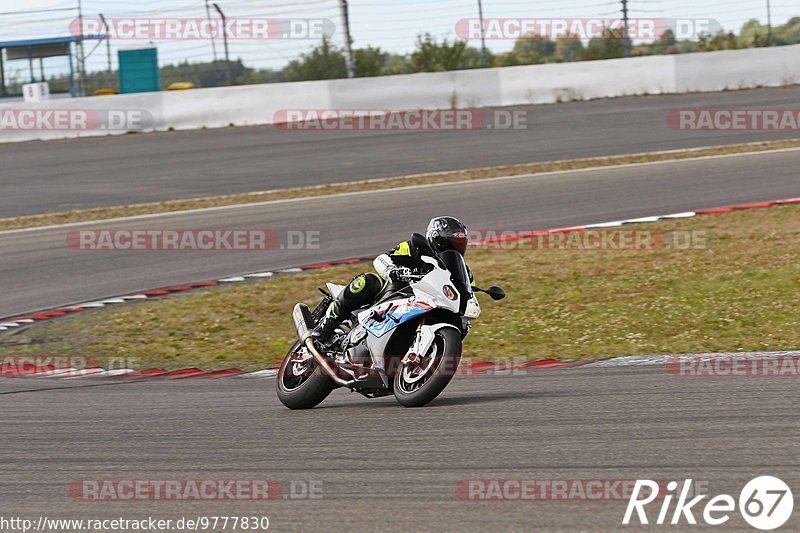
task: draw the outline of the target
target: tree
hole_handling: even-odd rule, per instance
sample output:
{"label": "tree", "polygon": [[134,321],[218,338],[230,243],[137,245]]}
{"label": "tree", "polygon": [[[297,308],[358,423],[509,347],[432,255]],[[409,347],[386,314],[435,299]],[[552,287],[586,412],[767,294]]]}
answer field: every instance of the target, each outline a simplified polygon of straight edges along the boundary
{"label": "tree", "polygon": [[361,77],[380,76],[383,72],[383,68],[387,54],[382,52],[379,47],[370,47],[355,49],[354,54],[356,69],[356,76]]}
{"label": "tree", "polygon": [[[721,30],[713,35],[700,35],[698,39],[698,49],[701,51],[713,51],[733,49],[739,48],[736,36],[731,32],[726,33]],[[766,45],[766,33],[764,39],[764,44],[760,46]]]}
{"label": "tree", "polygon": [[246,75],[253,70],[245,66],[239,58],[238,60],[226,63],[222,60],[203,63],[191,63],[187,61],[176,65],[168,65],[161,67],[160,71],[162,87],[167,87],[174,82],[191,82],[197,87],[214,87],[226,85],[239,85],[245,83]]}
{"label": "tree", "polygon": [[466,42],[458,40],[451,42],[444,38],[441,45],[430,33],[418,36],[415,50],[411,55],[411,63],[415,72],[437,72],[481,67],[481,53],[469,49]]}
{"label": "tree", "polygon": [[556,43],[551,40],[547,37],[534,34],[522,37],[516,41],[512,50],[499,56],[496,61],[497,66],[504,66],[525,65],[543,63],[547,62],[551,60],[556,50]]}
{"label": "tree", "polygon": [[570,62],[577,61],[583,52],[584,48],[579,36],[568,33],[557,38],[555,46],[555,60],[559,62]]}
{"label": "tree", "polygon": [[601,36],[590,39],[588,45],[581,55],[581,60],[596,60],[603,59],[620,58],[624,56],[624,40],[622,35],[622,31],[618,29],[604,28]]}
{"label": "tree", "polygon": [[658,54],[671,54],[675,53],[677,41],[674,33],[671,29],[667,29],[652,46],[653,53]]}
{"label": "tree", "polygon": [[800,17],[795,16],[789,19],[785,25],[777,27],[775,30],[775,42],[778,44],[796,44],[800,43]]}
{"label": "tree", "polygon": [[[463,62],[464,66],[460,68],[470,69],[475,68],[482,68],[483,66],[482,51],[475,47],[467,46],[464,51]],[[494,67],[496,62],[496,56],[488,49],[486,50],[487,62],[487,67]]]}
{"label": "tree", "polygon": [[749,19],[741,28],[739,36],[739,45],[744,48],[767,46],[768,28],[760,24],[758,20],[754,19]]}
{"label": "tree", "polygon": [[387,54],[383,65],[382,72],[383,75],[387,75],[406,74],[414,72],[414,67],[408,56],[405,56],[397,54]]}
{"label": "tree", "polygon": [[331,43],[326,35],[320,45],[315,46],[310,52],[302,54],[299,59],[293,60],[283,69],[287,81],[301,81],[346,78],[347,74],[345,57],[343,51]]}

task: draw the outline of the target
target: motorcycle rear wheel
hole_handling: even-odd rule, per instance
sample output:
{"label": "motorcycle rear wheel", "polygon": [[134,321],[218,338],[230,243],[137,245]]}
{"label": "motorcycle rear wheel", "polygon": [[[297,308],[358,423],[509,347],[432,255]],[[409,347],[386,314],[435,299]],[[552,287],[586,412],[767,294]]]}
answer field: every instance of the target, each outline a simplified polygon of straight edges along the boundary
{"label": "motorcycle rear wheel", "polygon": [[311,409],[320,403],[336,388],[336,384],[319,367],[314,359],[310,357],[304,361],[300,361],[302,347],[298,341],[292,348],[282,362],[276,380],[277,395],[282,404],[291,409]]}

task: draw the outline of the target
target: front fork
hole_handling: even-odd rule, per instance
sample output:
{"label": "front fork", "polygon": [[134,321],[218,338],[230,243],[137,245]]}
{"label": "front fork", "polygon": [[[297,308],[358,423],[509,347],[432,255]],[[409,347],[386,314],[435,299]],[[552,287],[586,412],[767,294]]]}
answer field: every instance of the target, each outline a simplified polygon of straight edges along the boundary
{"label": "front fork", "polygon": [[402,360],[402,364],[405,365],[411,362],[415,363],[419,363],[420,359],[422,356],[420,353],[423,340],[422,335],[422,328],[425,323],[425,316],[419,322],[416,331],[414,341],[409,351]]}

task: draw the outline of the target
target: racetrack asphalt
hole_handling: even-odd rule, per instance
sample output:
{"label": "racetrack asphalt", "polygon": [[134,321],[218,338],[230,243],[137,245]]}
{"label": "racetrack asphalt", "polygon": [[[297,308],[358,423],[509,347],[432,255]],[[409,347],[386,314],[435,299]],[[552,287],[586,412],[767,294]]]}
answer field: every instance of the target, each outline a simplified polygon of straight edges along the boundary
{"label": "racetrack asphalt", "polygon": [[[626,501],[463,501],[455,494],[458,481],[474,479],[598,480],[696,480],[710,495],[737,494],[750,478],[775,474],[796,490],[800,485],[796,382],[791,378],[681,378],[661,366],[620,368],[539,369],[520,374],[454,380],[438,400],[424,409],[406,410],[389,398],[370,400],[338,390],[316,410],[292,413],[278,404],[272,379],[243,378],[144,382],[0,378],[0,465],[2,518],[169,518],[211,516],[269,516],[273,531],[488,531],[620,531]],[[171,215],[112,224],[118,228],[271,228],[281,234],[288,230],[320,230],[320,248],[252,253],[80,252],[66,247],[64,228],[0,234],[0,316],[171,284],[379,252],[423,227],[428,217],[445,211],[463,218],[472,228],[523,229],[568,226],[800,195],[799,151],[784,152],[637,166],[316,199]],[[267,127],[0,146],[4,170],[0,179],[1,215],[242,191],[401,173],[527,161],[717,144],[781,137],[775,134],[691,135],[651,128],[675,105],[794,105],[800,88],[719,94],[626,99],[537,107],[543,129],[496,141],[486,133],[455,137],[384,134],[363,138],[369,149],[352,152],[352,139],[333,136],[290,148],[290,138]],[[78,501],[69,495],[69,485],[83,479],[255,479],[277,479],[284,487],[321,482],[321,500],[281,498],[273,502]],[[735,513],[726,528],[747,529],[743,519]],[[797,511],[784,530],[800,530]],[[688,530],[686,523],[656,530]],[[514,149],[505,146],[509,139],[523,139]],[[110,227],[107,222],[79,227]]]}
{"label": "racetrack asphalt", "polygon": [[86,208],[239,193],[467,168],[643,152],[797,137],[797,131],[770,132],[724,131],[676,131],[667,127],[667,115],[672,109],[695,108],[796,108],[800,97],[800,86],[784,88],[644,97],[629,97],[582,102],[508,108],[527,112],[527,129],[433,132],[333,132],[287,131],[268,126],[157,133],[57,141],[0,144],[0,218]]}
{"label": "racetrack asphalt", "polygon": [[[480,479],[593,480],[693,480],[700,493],[738,495],[745,483],[758,475],[776,475],[796,490],[800,483],[796,444],[800,438],[795,407],[800,397],[793,378],[693,378],[673,376],[662,366],[533,370],[528,373],[454,380],[440,398],[424,409],[403,409],[391,397],[373,400],[339,390],[313,411],[289,411],[279,404],[274,391],[275,379],[235,378],[205,381],[117,383],[93,387],[93,380],[1,379],[0,392],[38,388],[36,392],[0,395],[3,460],[0,482],[3,516],[66,518],[170,518],[208,516],[268,516],[274,531],[506,531],[620,531],[627,501],[464,501],[455,493],[458,481]],[[70,483],[86,479],[272,479],[281,482],[283,494],[310,481],[321,487],[321,499],[280,498],[269,502],[231,501],[79,501],[67,494]],[[737,511],[724,530],[748,528]],[[797,511],[784,530],[800,529]],[[685,523],[655,529],[685,531],[691,528]],[[647,509],[651,521],[655,520],[661,500]],[[694,513],[699,522],[707,497]],[[66,390],[45,390],[53,386],[68,386]]]}
{"label": "racetrack asphalt", "polygon": [[[391,190],[178,213],[114,222],[85,223],[79,226],[0,232],[0,318],[50,307],[78,303],[139,291],[257,271],[271,270],[379,253],[406,239],[413,231],[423,231],[430,217],[443,214],[458,216],[472,229],[543,229],[603,222],[735,204],[800,196],[800,180],[797,173],[800,149],[795,150],[607,168]],[[234,252],[216,251],[81,251],[67,245],[69,231],[99,229],[268,229],[280,237],[283,248],[261,251]],[[287,236],[289,231],[318,231],[319,245],[313,248],[292,249]]]}

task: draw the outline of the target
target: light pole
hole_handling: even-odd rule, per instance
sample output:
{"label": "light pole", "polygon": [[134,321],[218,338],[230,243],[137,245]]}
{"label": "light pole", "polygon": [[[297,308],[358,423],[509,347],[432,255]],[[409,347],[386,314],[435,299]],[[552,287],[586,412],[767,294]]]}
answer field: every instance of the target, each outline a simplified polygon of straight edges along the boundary
{"label": "light pole", "polygon": [[[215,62],[217,59],[217,55],[215,42],[214,35],[214,31],[211,31],[211,41],[214,60]],[[208,0],[205,0],[205,6],[207,15],[207,19],[210,23],[211,18],[209,2]]]}
{"label": "light pole", "polygon": [[224,48],[226,67],[226,74],[229,84],[233,83],[230,70],[229,54],[227,34],[226,27],[226,17],[225,15],[217,3],[213,3],[213,6],[220,16],[222,20],[223,30],[223,36]]}
{"label": "light pole", "polygon": [[349,23],[349,18],[348,5],[346,0],[340,0],[340,8],[344,32],[345,57],[347,74],[348,78],[355,78],[355,61],[354,63]]}
{"label": "light pole", "polygon": [[77,43],[78,49],[78,69],[79,75],[78,96],[85,96],[87,87],[85,77],[86,74],[85,69],[85,60],[83,40],[84,36],[83,29],[82,1],[78,0],[78,16],[80,32]]}
{"label": "light pole", "polygon": [[766,5],[767,3],[767,15],[768,29],[767,42],[767,46],[771,46],[772,38],[771,12],[770,4],[770,0],[767,0]]}
{"label": "light pole", "polygon": [[99,16],[104,25],[106,33],[105,37],[107,46],[107,55],[108,71],[110,75],[112,71],[111,49],[110,44],[110,27],[102,13],[100,13]]}
{"label": "light pole", "polygon": [[483,68],[487,68],[488,66],[487,52],[485,42],[485,33],[483,13],[482,4],[482,0],[478,0],[479,15],[479,19],[481,30],[481,38],[482,60]]}
{"label": "light pole", "polygon": [[623,28],[623,35],[622,35],[624,51],[624,57],[630,57],[631,53],[631,43],[629,37],[629,27],[628,4],[628,0],[622,0]]}
{"label": "light pole", "polygon": [[213,6],[220,16],[222,20],[223,28],[223,36],[225,59],[226,63],[229,62],[229,54],[227,34],[226,27],[226,17],[225,15],[217,3],[212,3]]}

